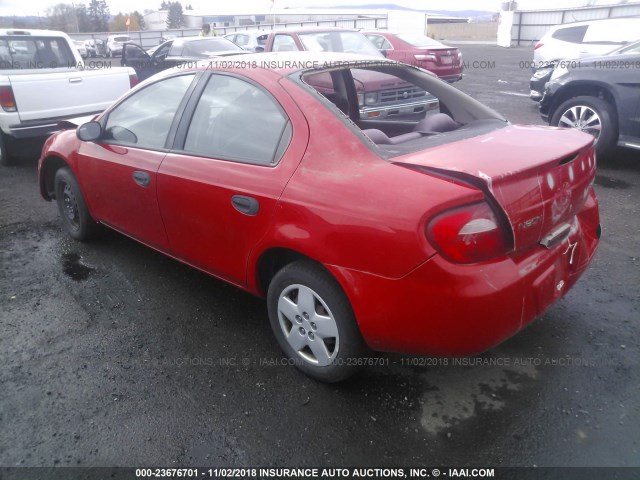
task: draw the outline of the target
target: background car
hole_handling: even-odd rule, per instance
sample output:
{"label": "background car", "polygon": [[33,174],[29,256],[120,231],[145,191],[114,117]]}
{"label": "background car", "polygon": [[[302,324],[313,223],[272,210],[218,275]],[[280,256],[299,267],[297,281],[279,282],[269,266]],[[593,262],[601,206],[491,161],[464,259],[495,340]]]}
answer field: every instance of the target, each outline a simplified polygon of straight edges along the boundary
{"label": "background car", "polygon": [[89,54],[84,42],[82,41],[74,41],[74,44],[76,48],[80,54],[83,59],[88,58]]}
{"label": "background car", "polygon": [[168,41],[153,49],[151,55],[138,45],[130,43],[125,45],[121,65],[133,67],[140,80],[145,79],[158,72],[185,62],[238,54],[248,53],[227,39],[220,37],[180,37]]}
{"label": "background car", "polygon": [[364,35],[388,58],[397,61],[420,67],[430,71],[446,81],[454,82],[462,79],[463,71],[462,55],[458,48],[445,45],[422,34],[384,31],[383,29],[373,31],[363,31]]}
{"label": "background car", "polygon": [[97,56],[97,52],[95,42],[94,40],[85,40],[83,43],[89,57],[93,58]]}
{"label": "background car", "polygon": [[533,68],[534,72],[531,79],[530,98],[535,101],[539,101],[542,97],[545,84],[549,79],[556,63],[560,60],[571,60],[606,54],[615,49],[640,39],[640,17],[631,17],[629,18],[621,18],[580,22],[559,25],[551,28],[535,46],[534,51]]}
{"label": "background car", "polygon": [[[260,54],[232,58],[245,62],[282,61],[280,68],[238,68],[236,62],[165,71],[135,87],[96,119],[48,138],[39,161],[39,182],[43,198],[57,202],[63,224],[73,238],[85,241],[98,234],[104,225],[259,296],[266,297],[269,320],[276,339],[292,364],[320,381],[340,381],[355,373],[368,349],[439,355],[467,355],[483,351],[516,333],[566,293],[590,264],[600,237],[598,206],[592,186],[596,170],[592,137],[574,130],[513,126],[495,112],[433,75],[396,62],[336,53]],[[413,121],[390,121],[377,127],[359,118],[353,70],[383,71],[436,95],[446,112]],[[347,113],[314,88],[316,77],[329,74],[334,90],[346,93]]]}
{"label": "background car", "polygon": [[599,155],[607,156],[616,145],[640,150],[640,76],[638,70],[640,66],[640,41],[603,56],[584,59],[577,65],[558,63],[547,86],[539,107],[542,117],[554,126],[576,128],[591,134],[596,138],[596,149]]}
{"label": "background car", "polygon": [[268,32],[252,30],[245,31],[241,31],[228,34],[223,36],[245,50],[252,52],[263,52],[266,42],[268,36]]}
{"label": "background car", "polygon": [[[439,108],[437,99],[433,95],[398,78],[389,78],[383,72],[357,70],[353,72],[356,82],[355,86],[360,107],[360,116],[361,120],[382,121],[389,119],[422,119],[426,113],[437,113]],[[294,29],[278,30],[269,33],[265,46],[265,52],[288,52],[295,51],[356,53],[376,59],[384,59],[384,55],[359,31],[336,27],[303,27]],[[314,86],[344,111],[349,107],[343,92],[335,91],[331,85],[331,77],[328,73],[314,78]]]}
{"label": "background car", "polygon": [[131,42],[131,38],[127,35],[109,35],[107,39],[106,46],[106,55],[109,57],[118,56],[122,55],[122,50],[125,43]]}

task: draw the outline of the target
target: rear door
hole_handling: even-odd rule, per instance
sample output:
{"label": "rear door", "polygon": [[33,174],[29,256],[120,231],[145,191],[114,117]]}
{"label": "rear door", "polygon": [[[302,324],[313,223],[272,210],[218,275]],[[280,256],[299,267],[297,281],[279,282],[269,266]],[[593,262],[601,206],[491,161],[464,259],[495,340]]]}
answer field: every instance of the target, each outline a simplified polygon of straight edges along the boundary
{"label": "rear door", "polygon": [[158,178],[158,199],[172,251],[179,258],[206,271],[240,285],[246,284],[247,260],[268,229],[282,191],[301,160],[308,140],[308,128],[298,108],[277,83],[279,77],[271,72],[263,71],[260,86],[245,77],[211,73],[201,94],[195,94],[187,109],[192,116],[186,114],[179,128],[174,152],[168,154],[160,168]]}
{"label": "rear door", "polygon": [[157,171],[167,152],[166,145],[188,96],[195,75],[191,73],[166,78],[140,89],[117,105],[103,122],[103,135],[99,142],[82,142],[78,152],[78,168],[91,210],[97,219],[128,235],[156,248],[167,251],[169,246],[157,203]]}

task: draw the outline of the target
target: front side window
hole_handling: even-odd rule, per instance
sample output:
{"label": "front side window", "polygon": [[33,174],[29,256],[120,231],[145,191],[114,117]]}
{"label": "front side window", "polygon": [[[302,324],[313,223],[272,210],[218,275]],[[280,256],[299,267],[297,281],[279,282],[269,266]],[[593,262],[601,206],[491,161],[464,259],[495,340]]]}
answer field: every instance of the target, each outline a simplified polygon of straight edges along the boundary
{"label": "front side window", "polygon": [[183,149],[188,152],[205,156],[236,161],[269,165],[277,162],[288,145],[291,134],[290,122],[274,99],[267,93],[249,82],[225,75],[212,75],[209,80],[199,100],[189,127]]}
{"label": "front side window", "polygon": [[150,85],[138,91],[116,106],[109,114],[106,122],[104,139],[114,143],[132,145],[143,148],[156,149],[164,148],[169,131],[179,106],[194,77],[194,74],[187,74],[164,79]]}

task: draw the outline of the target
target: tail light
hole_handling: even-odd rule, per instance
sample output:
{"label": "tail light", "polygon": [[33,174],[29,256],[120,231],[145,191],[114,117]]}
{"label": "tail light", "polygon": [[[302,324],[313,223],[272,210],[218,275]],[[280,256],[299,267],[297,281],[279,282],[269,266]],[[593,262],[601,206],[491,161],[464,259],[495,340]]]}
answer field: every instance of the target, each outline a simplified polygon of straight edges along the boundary
{"label": "tail light", "polygon": [[486,261],[506,254],[510,248],[508,238],[497,217],[487,203],[481,202],[450,210],[436,216],[428,223],[426,231],[427,237],[434,247],[445,257],[453,262],[466,264]]}
{"label": "tail light", "polygon": [[132,88],[138,84],[139,82],[137,75],[134,73],[129,74],[130,88]]}
{"label": "tail light", "polygon": [[536,50],[544,45],[543,43],[537,43],[534,48],[534,50]]}
{"label": "tail light", "polygon": [[0,104],[5,112],[16,112],[17,108],[14,95],[11,86],[0,86]]}

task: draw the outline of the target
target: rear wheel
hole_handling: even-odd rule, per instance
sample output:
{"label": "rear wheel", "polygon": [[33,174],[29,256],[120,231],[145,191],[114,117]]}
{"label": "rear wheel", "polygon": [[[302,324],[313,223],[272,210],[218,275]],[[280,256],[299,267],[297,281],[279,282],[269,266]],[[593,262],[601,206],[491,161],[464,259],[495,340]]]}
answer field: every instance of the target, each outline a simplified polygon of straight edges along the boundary
{"label": "rear wheel", "polygon": [[570,99],[561,104],[554,113],[551,120],[551,125],[568,128],[576,128],[595,137],[596,141],[595,146],[598,155],[606,156],[613,150],[618,134],[617,121],[614,110],[611,105],[601,98],[590,96],[578,96]]}
{"label": "rear wheel", "polygon": [[367,350],[357,325],[350,303],[336,280],[320,266],[310,261],[298,261],[285,266],[274,277],[269,287],[267,300],[271,326],[279,344],[292,363],[309,376],[324,382],[338,382],[351,376],[359,370],[358,360],[364,356]]}
{"label": "rear wheel", "polygon": [[101,232],[101,226],[93,220],[88,210],[86,203],[79,185],[74,175],[68,167],[63,167],[58,170],[55,175],[55,192],[57,205],[66,231],[76,240],[85,241],[97,237]]}

